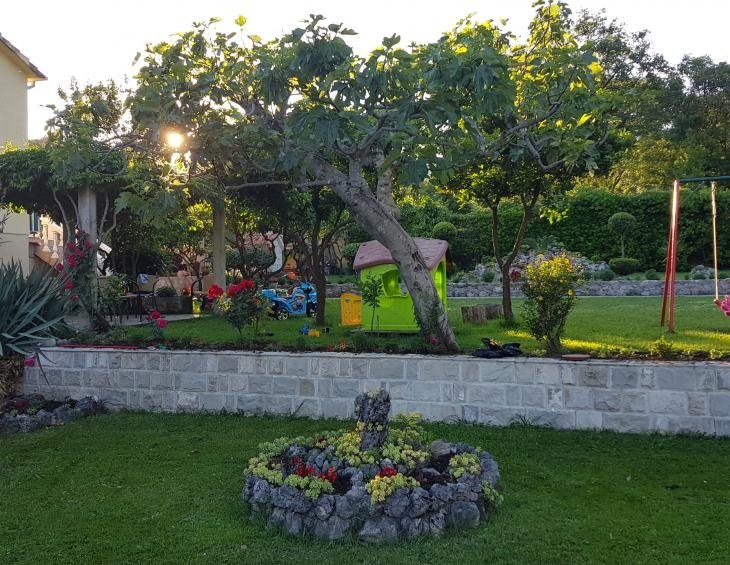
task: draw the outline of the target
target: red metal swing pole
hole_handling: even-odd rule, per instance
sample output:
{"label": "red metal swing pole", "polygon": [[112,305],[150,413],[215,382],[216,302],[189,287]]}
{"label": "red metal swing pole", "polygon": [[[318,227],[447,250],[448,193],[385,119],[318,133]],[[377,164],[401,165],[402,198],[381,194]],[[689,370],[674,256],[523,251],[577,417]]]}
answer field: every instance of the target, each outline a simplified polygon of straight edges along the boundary
{"label": "red metal swing pole", "polygon": [[668,318],[668,329],[670,333],[674,333],[674,310],[676,290],[676,266],[678,242],[679,203],[680,201],[680,182],[678,178],[674,182],[672,200],[670,207],[670,216],[669,235],[667,249],[667,256],[665,274],[665,282],[663,296],[661,323],[663,327]]}

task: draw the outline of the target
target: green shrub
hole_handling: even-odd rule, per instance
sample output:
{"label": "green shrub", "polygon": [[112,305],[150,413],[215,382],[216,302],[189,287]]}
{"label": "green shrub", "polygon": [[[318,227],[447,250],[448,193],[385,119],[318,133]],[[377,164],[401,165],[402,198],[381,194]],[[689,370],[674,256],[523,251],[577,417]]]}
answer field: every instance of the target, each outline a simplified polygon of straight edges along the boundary
{"label": "green shrub", "polygon": [[663,334],[660,338],[650,344],[649,349],[649,354],[654,357],[665,359],[670,359],[677,356],[677,352],[672,342],[667,340]]}
{"label": "green shrub", "polygon": [[0,305],[0,357],[17,356],[31,356],[37,354],[40,341],[51,336],[61,324],[64,313],[64,300],[63,282],[60,277],[54,276],[47,270],[39,268],[35,269],[26,277],[19,262],[0,263]]}
{"label": "green shrub", "polygon": [[373,332],[376,312],[380,306],[380,297],[383,291],[383,284],[381,278],[370,275],[359,283],[363,303],[372,309],[372,314],[370,324],[370,330]]}
{"label": "green shrub", "polygon": [[707,278],[708,278],[706,274],[702,272],[696,272],[692,274],[691,275],[692,280],[707,280]]}
{"label": "green shrub", "polygon": [[608,226],[614,233],[619,234],[621,251],[621,258],[625,257],[625,237],[632,229],[636,224],[636,217],[627,212],[617,212],[610,217],[608,221]]}
{"label": "green shrub", "polygon": [[432,234],[432,238],[444,240],[451,244],[456,238],[458,234],[456,226],[452,223],[448,222],[437,222],[433,227]]}
{"label": "green shrub", "polygon": [[342,257],[347,260],[351,265],[354,261],[355,256],[361,244],[356,242],[352,242],[354,243],[349,243],[345,245],[342,249]]}
{"label": "green shrub", "polygon": [[173,297],[177,296],[177,292],[173,287],[169,286],[160,286],[155,291],[155,295],[162,298],[169,297]]}
{"label": "green shrub", "polygon": [[40,268],[34,269],[26,278],[19,263],[0,263],[0,327],[0,399],[16,390],[23,373],[23,357],[38,356],[40,341],[52,335],[62,323],[65,299],[61,279]]}
{"label": "green shrub", "polygon": [[661,280],[662,276],[662,275],[655,270],[654,269],[650,269],[645,272],[645,276],[647,280]]}
{"label": "green shrub", "polygon": [[602,269],[604,270],[597,271],[593,273],[592,278],[596,280],[605,281],[611,281],[615,279],[616,275],[614,271],[610,269]]}
{"label": "green shrub", "polygon": [[611,270],[620,275],[628,275],[636,272],[640,270],[640,261],[637,259],[625,257],[618,258],[610,259],[609,263]]}
{"label": "green shrub", "polygon": [[482,276],[482,281],[485,283],[492,283],[494,280],[495,275],[494,271],[488,269],[486,270],[485,270]]}
{"label": "green shrub", "polygon": [[548,354],[558,354],[561,350],[561,339],[567,318],[575,303],[575,290],[582,279],[582,271],[565,255],[557,255],[549,259],[540,257],[533,263],[527,266],[524,272],[524,281],[522,288],[526,298],[524,305],[524,318],[531,335],[544,343]]}
{"label": "green shrub", "polygon": [[128,285],[126,277],[122,275],[115,274],[108,277],[105,284],[100,290],[100,294],[99,298],[100,304],[104,312],[111,314],[118,312],[122,299],[126,293]]}

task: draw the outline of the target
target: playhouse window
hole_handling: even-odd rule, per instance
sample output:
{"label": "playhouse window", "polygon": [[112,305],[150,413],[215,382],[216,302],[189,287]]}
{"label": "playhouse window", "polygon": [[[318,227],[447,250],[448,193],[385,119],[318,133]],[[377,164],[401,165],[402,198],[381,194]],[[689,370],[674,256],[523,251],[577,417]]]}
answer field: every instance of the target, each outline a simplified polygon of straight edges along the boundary
{"label": "playhouse window", "polygon": [[394,269],[384,272],[381,276],[383,284],[384,294],[387,296],[401,296],[402,294],[400,287],[400,275],[398,269]]}

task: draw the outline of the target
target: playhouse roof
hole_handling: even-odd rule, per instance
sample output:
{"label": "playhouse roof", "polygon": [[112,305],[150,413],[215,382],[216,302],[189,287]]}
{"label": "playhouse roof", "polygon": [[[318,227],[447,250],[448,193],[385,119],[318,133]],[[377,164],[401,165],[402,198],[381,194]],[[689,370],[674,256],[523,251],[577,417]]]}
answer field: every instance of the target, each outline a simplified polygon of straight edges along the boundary
{"label": "playhouse roof", "polygon": [[[391,254],[379,241],[369,241],[361,244],[356,254],[353,264],[353,269],[358,270],[378,265],[395,263]],[[426,265],[429,270],[435,268],[445,255],[448,249],[448,243],[442,240],[423,238],[413,238],[425,261]]]}

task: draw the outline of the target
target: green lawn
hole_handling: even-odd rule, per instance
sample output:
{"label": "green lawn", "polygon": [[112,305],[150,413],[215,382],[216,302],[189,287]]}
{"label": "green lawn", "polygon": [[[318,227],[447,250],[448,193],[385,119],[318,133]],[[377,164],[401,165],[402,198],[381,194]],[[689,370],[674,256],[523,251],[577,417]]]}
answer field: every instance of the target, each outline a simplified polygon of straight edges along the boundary
{"label": "green lawn", "polygon": [[395,546],[367,547],[352,541],[341,544],[328,544],[276,535],[250,519],[240,496],[243,469],[259,443],[283,435],[311,434],[344,425],[333,422],[226,415],[121,413],[100,416],[31,434],[0,438],[0,562],[5,563],[311,563],[319,565],[333,563],[567,563],[726,562],[730,549],[727,527],[730,519],[730,442],[726,439],[623,435],[604,432],[561,431],[524,427],[497,428],[443,424],[426,426],[431,436],[470,442],[492,452],[502,468],[506,502],[490,524],[438,540],[422,540]]}
{"label": "green lawn", "polygon": [[[665,333],[660,327],[661,297],[584,297],[579,300],[567,323],[565,341],[566,350],[587,352],[602,356],[630,355],[634,353],[646,354],[653,343]],[[678,353],[713,352],[713,357],[730,355],[730,318],[723,316],[713,304],[710,297],[678,297],[676,311],[677,334],[666,336]],[[327,322],[331,332],[318,338],[300,336],[298,328],[310,320],[303,318],[292,318],[286,321],[266,320],[261,331],[274,334],[261,339],[293,347],[305,344],[318,348],[345,343],[352,347],[353,340],[350,329],[339,325],[340,312],[338,300],[327,300]],[[496,320],[484,326],[464,325],[461,320],[460,306],[483,302],[498,302],[498,299],[450,299],[449,304],[449,316],[460,344],[465,351],[470,351],[479,346],[481,337],[488,336],[500,341],[520,341],[526,353],[543,354],[540,346],[522,326],[507,330]],[[171,323],[166,334],[171,339],[188,341],[194,344],[234,344],[237,334],[233,328],[219,318],[207,316],[199,319]],[[410,336],[384,336],[377,339],[380,347],[418,350],[420,339]],[[128,335],[135,340],[151,334],[147,328],[128,329]],[[515,311],[519,316],[522,300],[516,299]]]}

